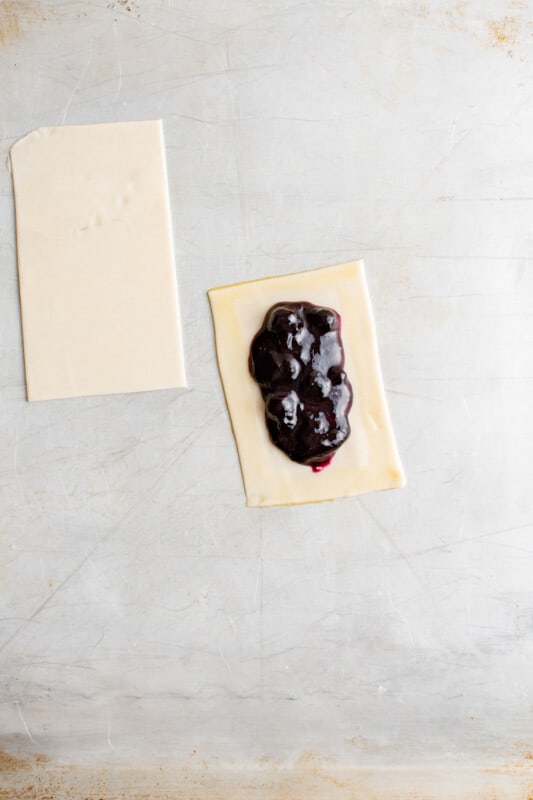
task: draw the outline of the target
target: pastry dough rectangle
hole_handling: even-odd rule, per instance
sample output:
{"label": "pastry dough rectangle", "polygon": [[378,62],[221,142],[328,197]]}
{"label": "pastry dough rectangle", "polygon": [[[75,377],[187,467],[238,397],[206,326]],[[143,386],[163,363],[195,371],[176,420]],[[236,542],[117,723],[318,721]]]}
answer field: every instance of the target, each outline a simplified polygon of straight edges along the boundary
{"label": "pastry dough rectangle", "polygon": [[[214,321],[218,363],[238,450],[248,505],[256,507],[317,502],[371,491],[405,486],[405,478],[397,450],[382,383],[374,323],[362,260],[336,266],[216,288],[208,292]],[[261,326],[266,311],[275,303],[285,301],[308,301],[316,305],[334,308],[341,316],[346,372],[354,390],[354,403],[349,415],[352,432],[350,438],[337,452],[331,465],[316,474],[308,467],[293,462],[270,441],[264,418],[264,404],[259,388],[248,373],[248,358],[251,341]]]}
{"label": "pastry dough rectangle", "polygon": [[179,316],[162,125],[160,120],[150,121],[40,128],[15,144],[10,152],[15,192],[19,276],[28,401],[178,387],[186,385]]}

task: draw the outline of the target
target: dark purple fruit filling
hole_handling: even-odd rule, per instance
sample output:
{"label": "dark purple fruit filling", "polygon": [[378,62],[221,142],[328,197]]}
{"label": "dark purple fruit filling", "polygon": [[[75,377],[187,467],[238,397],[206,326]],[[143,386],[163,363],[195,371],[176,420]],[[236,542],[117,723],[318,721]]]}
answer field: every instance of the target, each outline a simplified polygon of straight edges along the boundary
{"label": "dark purple fruit filling", "polygon": [[266,424],[273,443],[287,454],[292,461],[311,466],[317,473],[329,465],[335,453],[351,434],[348,416],[353,400],[352,388],[344,371],[344,354],[341,337],[341,318],[335,310],[303,302],[282,302],[271,307],[265,317],[263,325],[252,341],[249,360],[249,371],[260,387],[265,403]]}

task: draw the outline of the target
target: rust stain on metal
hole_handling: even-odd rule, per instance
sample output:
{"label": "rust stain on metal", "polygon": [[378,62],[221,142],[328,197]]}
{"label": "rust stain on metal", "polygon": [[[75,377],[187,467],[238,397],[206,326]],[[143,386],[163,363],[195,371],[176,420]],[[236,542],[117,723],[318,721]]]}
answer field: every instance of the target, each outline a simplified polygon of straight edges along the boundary
{"label": "rust stain on metal", "polygon": [[119,12],[135,16],[135,17],[140,18],[141,14],[141,7],[139,3],[134,0],[112,0],[107,7],[116,12]]}
{"label": "rust stain on metal", "polygon": [[19,18],[19,9],[20,3],[9,0],[5,0],[0,6],[0,44],[5,45],[18,38],[21,33]]}
{"label": "rust stain on metal", "polygon": [[450,28],[463,32],[468,32],[468,27],[467,22],[469,18],[465,0],[462,0],[444,10],[446,21]]}
{"label": "rust stain on metal", "polygon": [[324,768],[322,760],[319,755],[311,751],[307,751],[301,756],[297,763],[297,767],[299,767],[305,771],[311,772],[314,776],[322,781],[332,784],[340,788],[349,788],[349,783],[346,781],[342,781],[332,775]]}
{"label": "rust stain on metal", "polygon": [[509,49],[518,43],[519,27],[517,21],[514,17],[506,16],[499,20],[488,20],[489,36],[489,41],[494,48],[501,47],[506,49],[509,55],[513,52]]}
{"label": "rust stain on metal", "polygon": [[[171,766],[154,765],[141,767],[60,765],[39,754],[12,754],[0,750],[0,800],[124,800],[212,800],[377,800],[476,800],[533,800],[533,786],[527,778],[533,769],[533,751],[521,748],[520,760],[492,770],[473,769],[469,772],[459,767],[451,783],[448,769],[413,769],[412,774],[403,767],[347,768],[333,761],[326,761],[317,752],[304,752],[290,767],[266,756],[241,768],[233,764],[221,764],[218,759]],[[365,746],[367,740],[354,737],[354,747]]]}
{"label": "rust stain on metal", "polygon": [[354,736],[350,738],[345,740],[347,744],[349,744],[355,748],[368,752],[372,751],[376,751],[378,748],[375,742],[363,736]]}
{"label": "rust stain on metal", "polygon": [[526,752],[522,754],[520,759],[507,762],[492,768],[486,768],[486,772],[490,774],[504,774],[533,775],[533,752]]}
{"label": "rust stain on metal", "polygon": [[28,767],[28,761],[24,759],[16,757],[4,751],[0,751],[0,772],[4,772],[8,771],[11,772],[19,770]]}
{"label": "rust stain on metal", "polygon": [[26,25],[29,21],[37,19],[45,20],[41,14],[39,4],[35,3],[30,0],[1,0],[0,5],[0,46],[6,46],[11,44],[23,36]]}
{"label": "rust stain on metal", "polygon": [[118,800],[126,797],[131,800],[204,800],[235,800],[242,797],[248,800],[309,800],[316,798],[331,800],[365,800],[366,796],[357,794],[352,780],[342,780],[327,769],[318,755],[312,752],[303,753],[291,769],[280,769],[280,765],[266,756],[260,760],[258,767],[249,773],[239,771],[210,775],[213,764],[203,760],[196,768],[182,766],[167,770],[161,767],[148,767],[142,770],[123,768],[96,768],[56,765],[41,755],[16,756],[0,751],[0,767],[3,771],[0,792],[0,800],[76,800]]}

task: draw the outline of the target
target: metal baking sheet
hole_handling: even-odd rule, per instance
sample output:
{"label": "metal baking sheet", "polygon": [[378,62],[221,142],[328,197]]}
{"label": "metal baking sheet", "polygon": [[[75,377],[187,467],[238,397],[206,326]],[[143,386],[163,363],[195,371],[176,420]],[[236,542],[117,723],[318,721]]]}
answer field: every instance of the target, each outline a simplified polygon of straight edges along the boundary
{"label": "metal baking sheet", "polygon": [[[0,798],[180,798],[239,799],[527,798],[533,795],[533,493],[531,489],[533,353],[532,310],[533,7],[522,0],[202,0],[0,0],[0,603]],[[9,146],[37,126],[160,117],[164,120],[175,240],[190,389],[26,404],[24,387]],[[214,285],[359,259],[366,261],[389,404],[409,483],[407,489],[301,508],[248,509],[215,361],[206,290]]]}

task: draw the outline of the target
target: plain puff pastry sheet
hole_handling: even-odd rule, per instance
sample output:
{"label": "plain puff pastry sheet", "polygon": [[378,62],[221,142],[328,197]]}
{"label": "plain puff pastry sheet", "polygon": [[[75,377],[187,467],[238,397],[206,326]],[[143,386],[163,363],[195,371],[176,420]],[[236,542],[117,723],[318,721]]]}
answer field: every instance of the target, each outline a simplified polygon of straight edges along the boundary
{"label": "plain puff pastry sheet", "polygon": [[15,192],[19,277],[28,400],[140,391],[184,386],[186,382],[181,337],[162,124],[160,120],[150,121],[40,128],[15,144],[10,152]]}
{"label": "plain puff pastry sheet", "polygon": [[[214,321],[218,364],[238,450],[248,506],[270,506],[323,501],[367,492],[405,486],[405,478],[397,450],[384,392],[379,362],[374,322],[362,260],[331,267],[211,289],[208,293]],[[350,438],[337,452],[331,465],[316,474],[308,467],[293,462],[270,441],[264,418],[264,405],[259,388],[248,373],[248,358],[251,341],[263,322],[266,311],[274,304],[283,301],[305,301],[334,308],[342,316],[342,336],[345,354],[345,369],[354,390],[354,403],[349,415],[352,432]]]}

